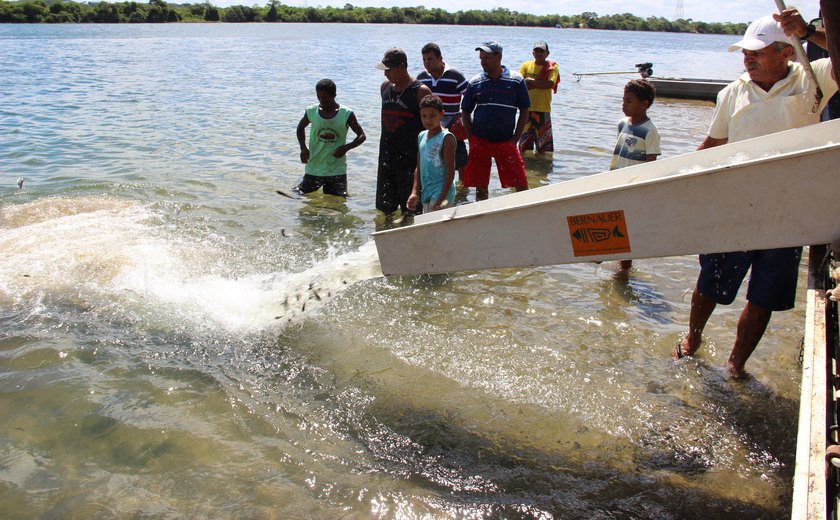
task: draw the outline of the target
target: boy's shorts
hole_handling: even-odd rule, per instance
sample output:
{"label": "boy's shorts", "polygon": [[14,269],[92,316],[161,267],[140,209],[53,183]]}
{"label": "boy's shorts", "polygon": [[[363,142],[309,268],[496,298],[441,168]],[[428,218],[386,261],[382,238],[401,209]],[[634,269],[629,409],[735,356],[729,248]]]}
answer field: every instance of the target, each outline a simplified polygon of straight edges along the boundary
{"label": "boy's shorts", "polygon": [[553,152],[553,137],[550,113],[546,112],[532,112],[529,113],[529,118],[524,131],[519,141],[519,147],[523,150],[531,150],[535,148],[537,153]]}
{"label": "boy's shorts", "polygon": [[491,142],[474,135],[469,139],[469,158],[464,173],[464,186],[469,187],[476,187],[483,188],[489,185],[491,165],[491,159],[495,160],[502,188],[521,187],[527,187],[527,179],[523,160],[516,144],[508,140],[500,142]]}
{"label": "boy's shorts", "polygon": [[323,186],[323,192],[326,194],[347,198],[347,174],[331,176],[317,176],[305,174],[302,180],[294,189],[294,190],[304,194],[316,191]]}
{"label": "boy's shorts", "polygon": [[701,270],[697,283],[697,287],[701,294],[710,298],[717,303],[727,305],[732,303],[748,270],[752,267],[747,292],[747,300],[763,308],[773,311],[789,310],[794,306],[802,247],[786,248],[710,254],[700,255]]}

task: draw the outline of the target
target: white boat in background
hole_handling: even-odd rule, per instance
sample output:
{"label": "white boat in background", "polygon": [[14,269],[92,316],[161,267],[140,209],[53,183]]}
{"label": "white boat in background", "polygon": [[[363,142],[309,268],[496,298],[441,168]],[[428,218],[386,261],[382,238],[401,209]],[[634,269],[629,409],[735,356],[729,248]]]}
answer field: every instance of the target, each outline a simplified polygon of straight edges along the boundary
{"label": "white boat in background", "polygon": [[[374,236],[383,272],[387,275],[407,275],[610,260],[661,257],[714,252],[831,243],[840,238],[840,222],[829,211],[840,202],[840,183],[837,179],[837,166],[840,162],[840,119],[586,177],[418,216],[412,226],[378,232]],[[829,141],[830,136],[838,136],[838,142]]]}
{"label": "white boat in background", "polygon": [[[635,64],[636,71],[644,79],[648,80],[655,88],[657,97],[715,101],[718,93],[732,80],[653,76],[653,62],[645,62]],[[620,74],[632,74],[632,71],[607,71],[600,72],[572,73],[579,83],[584,76]]]}
{"label": "white boat in background", "polygon": [[727,85],[732,81],[728,80],[688,78],[665,77],[650,77],[646,79],[656,88],[656,97],[703,100],[710,101],[715,101],[718,93]]}

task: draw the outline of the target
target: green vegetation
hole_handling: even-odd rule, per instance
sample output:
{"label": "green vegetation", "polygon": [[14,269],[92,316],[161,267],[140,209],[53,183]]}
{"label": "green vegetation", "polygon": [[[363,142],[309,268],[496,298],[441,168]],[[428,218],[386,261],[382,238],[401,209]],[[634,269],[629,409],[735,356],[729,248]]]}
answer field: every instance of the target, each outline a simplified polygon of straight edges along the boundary
{"label": "green vegetation", "polygon": [[672,21],[659,17],[641,18],[628,13],[602,16],[589,12],[571,16],[551,15],[538,16],[500,8],[488,11],[470,10],[451,13],[438,8],[430,9],[423,7],[356,7],[348,3],[343,7],[295,7],[282,4],[277,0],[270,0],[264,7],[236,5],[226,8],[215,7],[208,2],[197,4],[170,4],[163,0],[151,0],[146,4],[135,2],[114,2],[82,3],[58,0],[34,0],[12,1],[0,0],[0,23],[161,23],[184,22],[217,22],[240,23],[246,22],[381,23],[415,24],[475,25],[586,28],[675,32],[691,32],[717,34],[743,34],[747,24],[697,22],[683,19]]}

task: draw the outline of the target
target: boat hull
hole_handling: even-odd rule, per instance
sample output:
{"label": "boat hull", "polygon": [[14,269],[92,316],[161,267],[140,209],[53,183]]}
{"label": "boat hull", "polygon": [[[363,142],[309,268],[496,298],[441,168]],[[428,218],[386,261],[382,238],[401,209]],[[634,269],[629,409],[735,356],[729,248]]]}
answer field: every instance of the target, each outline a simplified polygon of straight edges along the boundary
{"label": "boat hull", "polygon": [[405,275],[655,257],[829,243],[840,239],[840,223],[829,210],[840,202],[840,184],[837,180],[837,166],[840,162],[840,144],[828,142],[828,136],[840,136],[840,121],[833,121],[569,181],[418,216],[412,226],[379,232],[374,235],[383,273],[387,275]]}
{"label": "boat hull", "polygon": [[674,78],[652,77],[647,79],[655,87],[657,97],[661,97],[715,101],[718,93],[731,81],[723,80],[685,78]]}

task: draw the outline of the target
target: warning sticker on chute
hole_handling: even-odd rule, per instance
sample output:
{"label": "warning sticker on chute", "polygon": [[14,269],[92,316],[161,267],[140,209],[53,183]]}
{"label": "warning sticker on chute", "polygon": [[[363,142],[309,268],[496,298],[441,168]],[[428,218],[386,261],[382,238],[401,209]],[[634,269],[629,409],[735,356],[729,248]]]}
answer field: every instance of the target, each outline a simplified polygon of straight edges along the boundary
{"label": "warning sticker on chute", "polygon": [[623,209],[607,212],[595,213],[571,216],[567,217],[571,242],[573,247],[574,256],[590,256],[623,253],[627,253],[631,251],[625,218]]}

